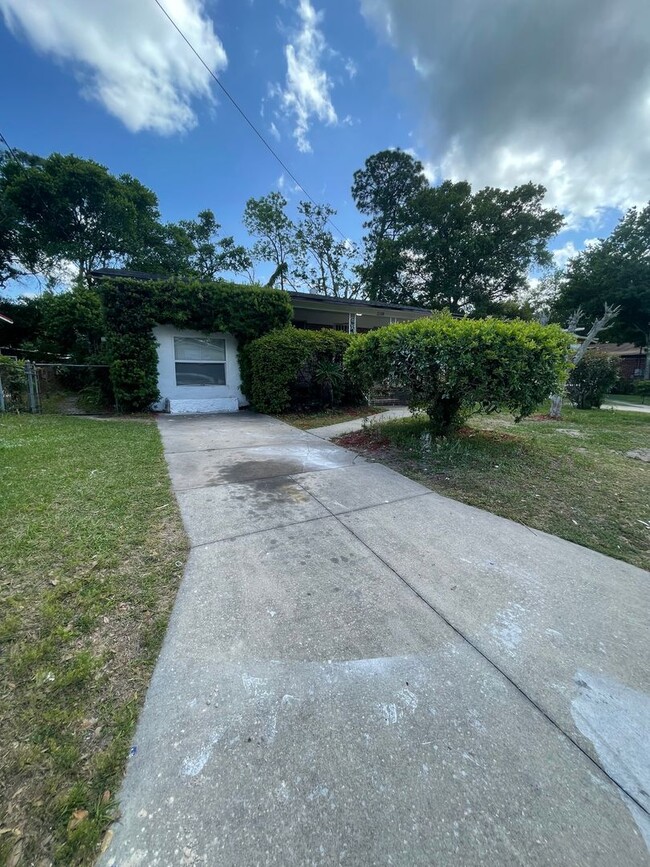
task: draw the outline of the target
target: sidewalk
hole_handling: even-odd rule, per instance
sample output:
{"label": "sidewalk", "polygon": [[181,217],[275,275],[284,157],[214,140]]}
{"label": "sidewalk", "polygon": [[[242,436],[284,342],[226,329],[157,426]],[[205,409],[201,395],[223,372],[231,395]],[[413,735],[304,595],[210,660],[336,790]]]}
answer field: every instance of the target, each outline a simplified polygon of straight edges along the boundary
{"label": "sidewalk", "polygon": [[332,439],[345,434],[361,430],[365,425],[379,423],[393,419],[406,417],[411,415],[411,411],[407,407],[401,406],[397,406],[383,412],[367,416],[363,418],[321,427],[309,429],[309,433],[317,436],[323,439]]}
{"label": "sidewalk", "polygon": [[231,416],[159,419],[170,472],[192,547],[165,641],[148,693],[120,798],[122,815],[101,865],[400,865],[647,865],[650,809],[648,624],[650,608],[650,575],[629,565],[440,496],[382,466],[273,419],[242,413]]}

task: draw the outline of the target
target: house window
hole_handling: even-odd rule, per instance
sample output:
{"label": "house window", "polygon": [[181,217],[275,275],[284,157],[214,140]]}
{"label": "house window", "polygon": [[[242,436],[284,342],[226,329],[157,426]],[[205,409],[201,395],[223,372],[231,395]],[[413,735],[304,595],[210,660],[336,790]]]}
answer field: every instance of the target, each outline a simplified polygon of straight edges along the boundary
{"label": "house window", "polygon": [[206,338],[174,337],[174,344],[176,386],[205,386],[226,385],[225,363],[226,361],[225,338]]}

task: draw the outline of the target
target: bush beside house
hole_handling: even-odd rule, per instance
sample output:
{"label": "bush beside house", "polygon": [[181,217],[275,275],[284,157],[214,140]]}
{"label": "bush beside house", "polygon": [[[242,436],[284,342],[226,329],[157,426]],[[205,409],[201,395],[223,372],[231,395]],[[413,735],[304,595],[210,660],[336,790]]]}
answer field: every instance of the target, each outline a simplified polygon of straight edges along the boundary
{"label": "bush beside house", "polygon": [[148,409],[159,397],[156,341],[153,332],[154,326],[166,324],[207,333],[222,332],[229,333],[237,337],[241,367],[245,370],[244,351],[247,343],[267,333],[287,326],[291,322],[292,308],[288,294],[277,289],[240,285],[223,281],[210,282],[179,279],[142,281],[122,278],[103,278],[97,284],[103,304],[112,381],[119,407],[124,411],[139,411]]}
{"label": "bush beside house", "polygon": [[502,409],[512,412],[518,419],[531,413],[566,377],[570,337],[558,327],[520,321],[454,319],[447,313],[431,318],[385,328],[359,336],[350,346],[345,355],[346,371],[357,387],[366,391],[375,384],[385,382],[407,393],[409,407],[427,412],[436,433],[444,434],[458,427],[467,416],[476,410],[491,412]]}
{"label": "bush beside house", "polygon": [[280,413],[290,409],[301,409],[335,405],[357,405],[365,403],[363,391],[352,384],[343,367],[343,356],[357,335],[327,329],[312,331],[289,327],[268,334],[248,344],[244,353],[242,375],[245,391],[254,407],[261,412]]}
{"label": "bush beside house", "polygon": [[24,367],[24,363],[7,356],[0,355],[0,379],[4,400],[5,411],[13,411],[17,412],[27,408],[27,379]]}

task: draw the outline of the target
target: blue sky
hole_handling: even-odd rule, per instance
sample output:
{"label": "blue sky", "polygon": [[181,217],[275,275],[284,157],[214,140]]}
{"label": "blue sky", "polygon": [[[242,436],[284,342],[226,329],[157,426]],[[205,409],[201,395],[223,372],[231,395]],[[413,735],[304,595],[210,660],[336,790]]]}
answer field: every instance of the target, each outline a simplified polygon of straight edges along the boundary
{"label": "blue sky", "polygon": [[[475,185],[509,186],[530,179],[548,185],[550,202],[566,212],[570,228],[552,243],[560,262],[588,239],[609,233],[622,208],[650,199],[650,6],[643,0],[626,0],[627,14],[616,16],[606,0],[573,0],[569,10],[557,0],[530,0],[524,7],[506,0],[345,0],[160,0],[313,197],[338,209],[337,223],[346,235],[359,238],[361,221],[349,196],[352,174],[372,152],[388,147],[412,149],[426,164],[432,180],[467,178]],[[294,204],[301,195],[220,92],[152,0],[56,0],[0,0],[0,54],[3,58],[0,128],[13,147],[42,154],[58,151],[95,159],[116,173],[131,173],[157,192],[164,219],[193,217],[201,208],[212,208],[226,231],[245,241],[241,218],[246,199],[280,187]]]}

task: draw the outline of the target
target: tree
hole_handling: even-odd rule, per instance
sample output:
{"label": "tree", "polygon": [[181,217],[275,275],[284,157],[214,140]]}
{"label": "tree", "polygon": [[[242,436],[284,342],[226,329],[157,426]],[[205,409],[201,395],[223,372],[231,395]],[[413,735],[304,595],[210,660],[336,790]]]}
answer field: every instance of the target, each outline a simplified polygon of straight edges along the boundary
{"label": "tree", "polygon": [[596,316],[606,303],[618,305],[621,310],[611,330],[611,339],[632,342],[648,348],[644,379],[650,379],[650,204],[641,210],[632,207],[621,219],[609,237],[600,240],[570,261],[554,310],[557,318],[565,317],[579,306],[587,316]]}
{"label": "tree", "polygon": [[296,243],[299,253],[298,257],[297,276],[321,293],[344,298],[352,298],[357,296],[360,288],[354,270],[358,254],[357,246],[345,239],[337,240],[328,226],[328,222],[337,212],[328,205],[317,205],[307,201],[301,201],[298,206],[298,211],[301,217],[296,229]]}
{"label": "tree", "polygon": [[381,299],[394,278],[395,269],[392,264],[391,257],[385,248],[387,243],[394,241],[401,227],[401,213],[413,198],[428,187],[422,163],[400,149],[380,151],[367,159],[363,169],[355,171],[351,193],[358,210],[370,218],[363,224],[368,231],[364,238],[364,260],[358,271],[366,294],[373,300]]}
{"label": "tree", "polygon": [[4,159],[0,165],[0,197],[15,216],[13,239],[15,260],[23,263],[31,270],[51,274],[57,266],[72,265],[77,275],[84,275],[91,270],[122,262],[131,252],[142,248],[143,239],[153,236],[159,218],[157,196],[130,175],[113,176],[103,165],[71,155],[53,154],[46,158],[21,154],[20,160]]}
{"label": "tree", "polygon": [[225,272],[247,272],[252,275],[252,260],[246,248],[236,244],[232,236],[219,237],[220,225],[211,209],[205,209],[193,220],[182,220],[177,223],[157,224],[151,237],[142,239],[142,248],[126,261],[129,268],[172,276],[182,276],[212,281]]}
{"label": "tree", "polygon": [[[572,359],[572,364],[577,367],[585,356],[587,351],[593,344],[600,333],[610,327],[620,313],[620,307],[614,307],[605,302],[603,315],[594,320],[587,334],[575,349]],[[562,404],[564,391],[560,391],[551,395],[550,417],[557,420],[561,417]],[[567,333],[576,335],[580,331],[579,324],[584,314],[582,308],[578,308],[569,317],[566,329]]]}
{"label": "tree", "polygon": [[[300,253],[296,240],[296,227],[285,212],[287,201],[281,193],[274,191],[265,196],[249,199],[244,210],[243,222],[248,232],[257,239],[252,249],[253,259],[274,263],[281,290],[287,285],[295,288],[289,265]],[[279,268],[283,264],[287,265],[286,269]]]}
{"label": "tree", "polygon": [[519,293],[527,284],[527,274],[532,265],[549,265],[552,257],[547,248],[548,240],[557,233],[564,220],[556,210],[543,208],[544,187],[530,183],[508,190],[488,187],[473,194],[469,183],[445,181],[439,186],[421,191],[400,210],[395,238],[384,245],[388,279],[381,300],[415,304],[436,309],[446,308],[455,313],[470,313],[480,317]]}

